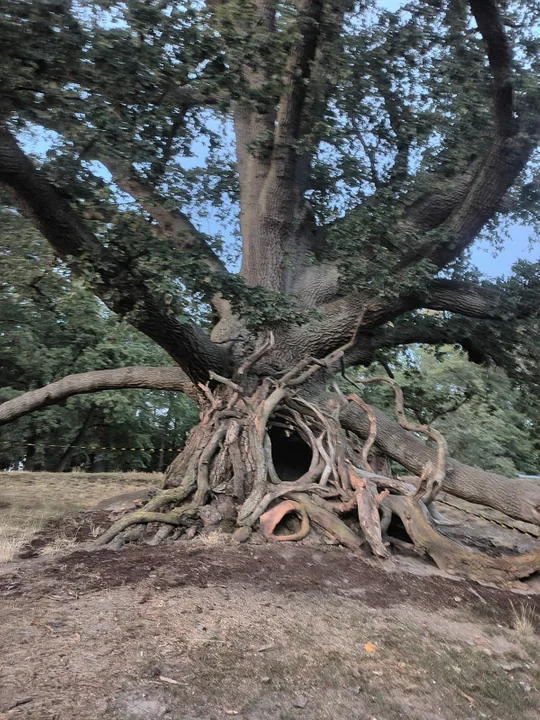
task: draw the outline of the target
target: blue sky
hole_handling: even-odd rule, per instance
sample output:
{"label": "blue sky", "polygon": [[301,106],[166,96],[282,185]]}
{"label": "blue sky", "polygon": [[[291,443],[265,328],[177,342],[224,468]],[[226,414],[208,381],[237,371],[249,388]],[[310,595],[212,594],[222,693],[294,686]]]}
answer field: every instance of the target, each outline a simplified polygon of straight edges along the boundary
{"label": "blue sky", "polygon": [[503,249],[494,256],[493,247],[484,242],[477,242],[472,249],[472,261],[486,276],[495,277],[509,274],[512,266],[518,259],[526,259],[532,261],[540,261],[540,240],[537,236],[532,247],[529,239],[533,233],[532,229],[526,226],[518,225],[512,225],[509,232],[510,237],[506,241]]}

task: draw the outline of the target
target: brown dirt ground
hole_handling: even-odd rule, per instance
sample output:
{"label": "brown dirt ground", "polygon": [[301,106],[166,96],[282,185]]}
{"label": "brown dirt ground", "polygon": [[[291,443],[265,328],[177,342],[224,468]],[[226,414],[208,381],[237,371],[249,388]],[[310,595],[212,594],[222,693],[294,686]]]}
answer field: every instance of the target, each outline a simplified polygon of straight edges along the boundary
{"label": "brown dirt ground", "polygon": [[[118,552],[91,549],[90,541],[131,505],[142,486],[131,476],[120,486],[107,476],[98,483],[79,477],[66,498],[60,500],[65,478],[9,478],[10,507],[3,512],[24,512],[46,502],[48,520],[18,561],[0,565],[0,719],[59,720],[151,720],[155,718],[214,720],[236,717],[242,720],[457,720],[473,718],[534,720],[540,715],[540,638],[534,631],[540,629],[540,579],[532,579],[517,593],[456,580],[414,556],[398,556],[382,565],[339,548],[326,546],[251,544],[233,547],[223,534],[198,541],[126,548]],[[445,533],[490,553],[524,551],[538,542],[533,538],[469,515],[460,508],[440,507],[449,517],[467,522]],[[94,512],[75,513],[80,508],[99,506]],[[121,496],[103,501],[120,490]]]}
{"label": "brown dirt ground", "polygon": [[[413,558],[394,559],[384,567],[340,548],[279,545],[244,545],[173,542],[157,547],[129,547],[118,552],[81,549],[62,557],[37,557],[5,565],[0,576],[0,645],[3,654],[0,675],[0,718],[25,718],[39,720],[148,720],[155,718],[214,720],[236,717],[242,720],[414,720],[482,718],[538,718],[540,707],[540,637],[516,631],[516,616],[524,610],[535,623],[540,616],[540,596],[484,587],[445,576],[424,562]],[[73,518],[80,541],[88,537],[87,529],[106,521],[106,512]],[[50,527],[42,541],[50,541],[55,531]]]}

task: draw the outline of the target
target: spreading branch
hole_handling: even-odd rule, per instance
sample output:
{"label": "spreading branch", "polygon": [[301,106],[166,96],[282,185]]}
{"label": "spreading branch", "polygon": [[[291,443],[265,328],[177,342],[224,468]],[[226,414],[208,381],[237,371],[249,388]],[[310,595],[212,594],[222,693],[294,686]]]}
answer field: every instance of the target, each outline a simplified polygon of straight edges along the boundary
{"label": "spreading branch", "polygon": [[513,106],[513,87],[511,74],[512,54],[498,5],[497,0],[470,0],[470,7],[485,44],[490,68],[493,76],[494,110],[497,136],[502,137],[510,137],[515,129]]}
{"label": "spreading branch", "polygon": [[[446,476],[442,486],[442,490],[473,503],[484,504],[489,501],[490,506],[512,517],[540,525],[540,488],[533,483],[518,479],[512,479],[463,464],[452,458],[448,458]],[[377,424],[377,436],[375,444],[382,453],[399,463],[419,477],[429,462],[436,467],[437,459],[437,451],[419,440],[390,419],[378,409],[374,408]],[[340,420],[345,428],[363,438],[367,438],[370,430],[370,423],[366,414],[356,405],[350,403],[341,409]]]}
{"label": "spreading branch", "polygon": [[493,140],[487,152],[482,153],[483,159],[478,166],[471,180],[465,183],[462,188],[465,192],[459,193],[453,210],[439,227],[438,238],[430,240],[404,257],[398,267],[406,267],[426,258],[432,261],[438,268],[442,268],[461,254],[473,241],[483,227],[497,212],[506,193],[524,168],[538,142],[539,122],[520,130],[514,110],[513,99],[512,56],[501,15],[496,0],[470,0],[471,10],[483,39],[493,80],[494,98],[493,103],[495,123]]}
{"label": "spreading branch", "polygon": [[457,280],[436,279],[430,283],[425,293],[418,298],[417,307],[450,312],[469,317],[483,319],[499,319],[501,315],[501,307],[504,297],[500,289]]}
{"label": "spreading branch", "polygon": [[212,272],[226,272],[225,265],[208,244],[202,233],[200,233],[187,216],[177,209],[173,210],[168,209],[164,206],[166,201],[142,179],[137,177],[130,169],[125,167],[121,161],[111,157],[99,157],[100,161],[112,175],[114,181],[123,192],[132,196],[157,224],[156,233],[167,240],[173,249],[180,252],[199,252],[202,258]]}
{"label": "spreading branch", "polygon": [[[320,306],[323,317],[318,321],[313,321],[308,328],[292,328],[286,337],[288,343],[295,348],[314,356],[326,354],[343,344],[356,327],[356,341],[353,346],[348,348],[345,359],[346,365],[369,364],[378,350],[413,343],[440,344],[454,343],[461,344],[468,352],[475,340],[462,325],[424,316],[415,316],[414,323],[401,324],[397,319],[407,313],[424,309],[450,312],[458,316],[500,322],[507,320],[509,313],[517,320],[525,318],[536,312],[534,303],[523,301],[516,305],[505,293],[504,288],[455,280],[434,279],[421,290],[406,294],[399,298],[383,301],[379,298],[357,293],[332,301]],[[391,321],[397,321],[396,329],[382,327]],[[363,320],[359,326],[357,319],[361,316]]]}
{"label": "spreading branch", "polygon": [[196,382],[207,380],[209,370],[222,371],[226,360],[225,351],[212,343],[205,333],[190,322],[180,322],[169,312],[161,299],[153,294],[142,277],[101,244],[79,214],[25,155],[7,128],[0,127],[0,180],[12,194],[21,211],[29,217],[49,242],[58,256],[71,263],[75,271],[88,262],[92,271],[98,271],[100,276],[94,287],[96,294],[113,310],[123,317],[130,312],[133,325],[163,348],[186,372]]}
{"label": "spreading branch", "polygon": [[0,404],[0,425],[11,422],[36,410],[60,403],[72,396],[116,389],[138,388],[143,389],[179,391],[196,398],[195,388],[184,372],[176,367],[131,366],[123,368],[94,371],[70,375],[36,390],[31,391]]}
{"label": "spreading branch", "polygon": [[466,328],[450,319],[442,321],[438,318],[426,315],[417,315],[405,323],[398,323],[395,327],[382,329],[369,339],[369,344],[353,348],[344,360],[347,367],[360,364],[367,365],[375,359],[381,360],[377,355],[377,351],[417,344],[438,346],[447,345],[460,345],[468,355],[469,361],[478,364],[483,364],[492,355],[489,347],[485,346],[485,338],[477,338],[475,332],[468,332]]}

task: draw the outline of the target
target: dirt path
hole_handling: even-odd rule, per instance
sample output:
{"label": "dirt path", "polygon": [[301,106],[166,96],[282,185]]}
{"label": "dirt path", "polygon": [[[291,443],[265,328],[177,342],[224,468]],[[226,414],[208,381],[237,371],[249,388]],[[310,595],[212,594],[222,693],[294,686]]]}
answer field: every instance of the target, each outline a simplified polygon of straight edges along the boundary
{"label": "dirt path", "polygon": [[540,614],[540,596],[518,595],[426,573],[425,566],[410,560],[410,572],[403,572],[403,561],[385,570],[342,549],[277,546],[193,546],[177,543],[158,548],[142,547],[120,551],[77,552],[60,559],[31,559],[5,570],[0,579],[2,669],[0,681],[0,718],[149,720],[155,718],[214,720],[236,717],[242,720],[365,720],[499,718],[537,718],[540,710],[540,640],[536,635],[523,636],[513,629],[516,608]]}

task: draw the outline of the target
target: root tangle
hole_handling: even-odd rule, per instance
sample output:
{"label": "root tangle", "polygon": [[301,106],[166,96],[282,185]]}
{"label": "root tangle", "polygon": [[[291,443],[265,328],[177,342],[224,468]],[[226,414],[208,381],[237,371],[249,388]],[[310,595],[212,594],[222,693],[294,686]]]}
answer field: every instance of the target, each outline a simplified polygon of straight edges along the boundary
{"label": "root tangle", "polygon": [[[415,549],[431,556],[440,568],[488,582],[510,582],[540,569],[540,551],[533,551],[518,558],[494,558],[463,547],[440,534],[434,525],[449,524],[432,505],[446,475],[447,445],[441,433],[429,427],[412,423],[405,416],[402,390],[390,377],[363,378],[356,383],[386,382],[393,387],[397,419],[404,429],[423,434],[438,445],[437,465],[427,464],[419,478],[394,478],[389,471],[374,472],[370,455],[377,436],[376,416],[371,407],[355,393],[345,397],[340,390],[324,405],[310,401],[300,391],[305,381],[323,369],[333,367],[341,358],[347,345],[322,360],[304,359],[280,378],[266,378],[255,384],[250,369],[274,346],[271,334],[231,379],[212,374],[212,385],[200,385],[201,403],[200,423],[190,432],[183,452],[173,461],[166,474],[164,490],[139,510],[119,519],[97,542],[116,548],[146,535],[148,527],[155,528],[149,543],[221,529],[233,533],[240,543],[246,541],[257,526],[263,539],[273,542],[303,541],[312,534],[332,543],[339,543],[355,551],[368,550],[379,559],[389,558],[389,544],[400,544],[387,536],[392,517],[399,517]],[[294,435],[309,448],[311,459],[298,478],[283,478],[277,473],[269,430],[274,427],[290,436]],[[355,436],[347,435],[339,421],[339,412],[344,403],[355,403],[366,413],[371,428],[363,445]],[[288,525],[283,535],[282,524]]]}

